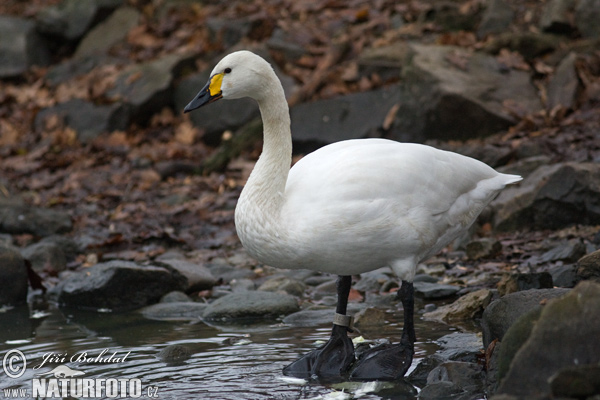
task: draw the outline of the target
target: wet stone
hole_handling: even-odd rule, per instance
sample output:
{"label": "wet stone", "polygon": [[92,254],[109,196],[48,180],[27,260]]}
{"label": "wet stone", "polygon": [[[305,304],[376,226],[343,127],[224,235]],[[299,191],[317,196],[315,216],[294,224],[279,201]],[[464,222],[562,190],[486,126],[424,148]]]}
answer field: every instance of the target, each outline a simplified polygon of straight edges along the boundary
{"label": "wet stone", "polygon": [[29,261],[33,269],[37,272],[44,272],[54,276],[58,274],[58,272],[65,270],[67,262],[65,254],[61,248],[54,243],[40,242],[35,244],[28,246],[22,250],[23,257]]}
{"label": "wet stone", "polygon": [[192,354],[191,350],[185,346],[177,344],[167,346],[160,351],[157,356],[160,360],[169,364],[176,364],[181,363],[186,360],[190,358]]}
{"label": "wet stone", "polygon": [[483,348],[483,345],[481,336],[474,333],[455,332],[444,336],[435,341],[440,345],[440,349],[435,354],[440,357],[447,360],[475,363],[477,362]]}
{"label": "wet stone", "polygon": [[166,294],[160,299],[160,303],[187,302],[192,301],[184,292],[178,291],[173,291]]}
{"label": "wet stone", "polygon": [[8,201],[0,199],[0,231],[14,234],[29,233],[38,236],[48,236],[57,233],[65,233],[71,231],[72,227],[72,221],[70,215],[65,212],[31,206],[19,201]]}
{"label": "wet stone", "polygon": [[243,291],[224,296],[209,304],[205,311],[203,316],[205,320],[226,321],[231,321],[248,319],[265,318],[270,319],[293,313],[299,310],[299,307],[296,298],[290,295],[271,292],[259,291]]}
{"label": "wet stone", "polygon": [[216,279],[208,268],[202,265],[181,259],[170,258],[161,260],[159,264],[163,264],[174,269],[184,276],[187,280],[187,284],[185,290],[188,292],[205,290],[213,287],[217,283]]}
{"label": "wet stone", "polygon": [[576,273],[578,279],[586,280],[587,279],[596,279],[596,280],[600,278],[600,249],[587,255],[578,260]]}
{"label": "wet stone", "polygon": [[151,305],[138,310],[145,318],[157,320],[200,320],[208,304],[193,302],[188,300],[182,302],[180,301],[163,302]]}
{"label": "wet stone", "polygon": [[576,270],[576,266],[570,264],[568,265],[561,265],[554,267],[548,271],[552,275],[552,279],[554,286],[559,287],[566,288],[570,288],[574,287],[579,280],[577,276]]}
{"label": "wet stone", "polygon": [[9,16],[0,16],[0,78],[6,78],[15,77],[25,72],[33,65],[38,65],[43,66],[48,64],[50,60],[49,52],[39,35],[36,32],[35,23],[31,20]]}
{"label": "wet stone", "polygon": [[492,291],[485,289],[480,289],[480,290],[466,294],[451,304],[442,306],[435,310],[424,314],[424,318],[437,321],[448,322],[466,320],[470,320],[480,315],[490,302],[492,297]]}
{"label": "wet stone", "polygon": [[439,299],[449,297],[454,295],[461,289],[458,286],[441,284],[425,282],[415,282],[414,285],[415,294],[424,298],[425,299]]}
{"label": "wet stone", "polygon": [[292,278],[282,277],[276,277],[270,279],[266,281],[258,287],[258,290],[276,292],[284,292],[293,296],[300,297],[305,293],[306,285],[300,281]]}
{"label": "wet stone", "polygon": [[498,291],[501,296],[519,291],[534,289],[552,288],[554,286],[552,276],[549,272],[540,272],[538,273],[510,274],[504,275],[500,282],[498,284]]}
{"label": "wet stone", "polygon": [[[28,284],[28,278],[26,266],[23,258],[17,249],[9,245],[0,243],[0,281],[4,283],[0,288],[0,307],[4,305],[17,305],[25,303],[27,298]],[[10,285],[5,283],[10,282]]]}

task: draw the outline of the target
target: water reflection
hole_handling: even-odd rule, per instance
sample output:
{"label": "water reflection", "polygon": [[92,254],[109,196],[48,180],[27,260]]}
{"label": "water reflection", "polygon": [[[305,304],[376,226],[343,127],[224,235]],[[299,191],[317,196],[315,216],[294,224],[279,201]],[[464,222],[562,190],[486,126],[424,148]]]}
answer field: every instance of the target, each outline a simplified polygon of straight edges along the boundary
{"label": "water reflection", "polygon": [[[136,312],[118,314],[63,310],[50,307],[43,318],[31,318],[32,314],[26,306],[0,313],[0,356],[4,357],[8,350],[17,349],[24,353],[27,359],[26,373],[15,379],[0,373],[0,390],[7,388],[24,388],[31,394],[33,378],[52,377],[53,368],[63,364],[74,370],[83,372],[86,378],[103,378],[110,379],[139,378],[144,389],[155,388],[160,399],[295,399],[340,398],[383,399],[416,399],[416,389],[407,382],[376,384],[349,382],[334,384],[307,383],[303,381],[284,379],[281,369],[302,354],[312,350],[318,341],[326,340],[330,332],[329,326],[311,327],[289,327],[275,321],[254,324],[209,326],[200,321],[176,322],[164,322],[146,319]],[[437,347],[432,341],[452,331],[448,326],[417,320],[417,331],[419,335],[413,368],[424,355],[434,353]],[[367,339],[396,338],[401,330],[398,324],[402,316],[393,313],[389,315],[390,324],[370,335]],[[185,357],[175,361],[164,356],[174,349],[185,352]],[[128,354],[123,362],[113,362],[124,354]],[[84,352],[85,358],[77,357]],[[112,355],[112,361],[105,361]]]}

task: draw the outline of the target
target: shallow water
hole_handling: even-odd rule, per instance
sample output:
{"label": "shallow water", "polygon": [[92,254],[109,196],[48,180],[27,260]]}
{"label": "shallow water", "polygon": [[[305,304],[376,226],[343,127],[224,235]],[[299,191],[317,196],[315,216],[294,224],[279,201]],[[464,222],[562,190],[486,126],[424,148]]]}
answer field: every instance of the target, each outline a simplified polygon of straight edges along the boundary
{"label": "shallow water", "polygon": [[[43,313],[36,312],[33,319],[27,307],[0,312],[0,357],[6,360],[8,369],[14,352],[5,357],[10,350],[18,350],[24,354],[27,363],[22,376],[11,379],[4,370],[0,374],[0,398],[9,398],[19,393],[5,391],[4,389],[24,389],[25,398],[32,398],[34,380],[46,379],[46,390],[50,391],[50,379],[55,377],[50,371],[61,364],[85,374],[76,378],[103,379],[140,379],[142,398],[177,399],[347,399],[351,398],[372,399],[415,399],[416,389],[405,382],[394,384],[373,384],[349,383],[327,384],[286,379],[281,372],[282,368],[329,337],[330,326],[310,327],[292,327],[273,321],[249,325],[209,326],[200,321],[155,321],[146,319],[134,312],[123,314],[88,312],[51,308]],[[417,315],[416,328],[418,339],[412,368],[426,355],[434,353],[437,348],[436,339],[455,330],[446,325],[422,321]],[[365,337],[372,340],[387,338],[397,342],[401,331],[401,313],[389,313],[389,324],[373,333],[363,332]],[[168,345],[184,345],[192,354],[190,358],[178,364],[168,364],[157,357],[158,353]],[[22,364],[15,358],[10,372],[16,374],[22,370]],[[104,391],[97,396],[92,392],[91,398],[111,398],[112,393]],[[112,363],[102,362],[115,352]],[[43,363],[48,354],[55,358]],[[85,362],[80,357],[83,353],[89,359]]]}

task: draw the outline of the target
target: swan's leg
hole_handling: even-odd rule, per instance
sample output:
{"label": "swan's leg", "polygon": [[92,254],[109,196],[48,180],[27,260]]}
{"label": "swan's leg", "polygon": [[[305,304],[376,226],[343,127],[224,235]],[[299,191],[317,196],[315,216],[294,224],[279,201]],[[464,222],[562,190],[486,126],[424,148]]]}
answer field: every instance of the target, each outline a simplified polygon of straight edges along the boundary
{"label": "swan's leg", "polygon": [[354,349],[353,344],[347,334],[351,327],[350,317],[346,317],[348,298],[351,285],[351,276],[338,276],[337,287],[338,302],[333,326],[331,336],[327,343],[295,361],[282,370],[285,375],[306,379],[336,379],[344,376],[348,371],[354,360]]}
{"label": "swan's leg", "polygon": [[398,298],[402,303],[404,316],[404,325],[401,340],[399,344],[392,344],[377,346],[367,351],[357,362],[350,375],[351,379],[358,380],[396,380],[402,378],[411,365],[414,353],[414,344],[416,340],[414,325],[414,290],[412,282],[402,281],[402,285],[397,294]]}

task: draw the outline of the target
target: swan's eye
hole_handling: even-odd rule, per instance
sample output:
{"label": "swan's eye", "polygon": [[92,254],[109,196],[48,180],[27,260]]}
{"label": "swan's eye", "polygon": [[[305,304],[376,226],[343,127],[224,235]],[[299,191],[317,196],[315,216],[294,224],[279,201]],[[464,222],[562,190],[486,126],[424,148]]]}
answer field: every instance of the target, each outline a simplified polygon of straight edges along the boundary
{"label": "swan's eye", "polygon": [[224,73],[228,74],[229,73],[233,70],[230,68],[226,68],[224,71]]}

